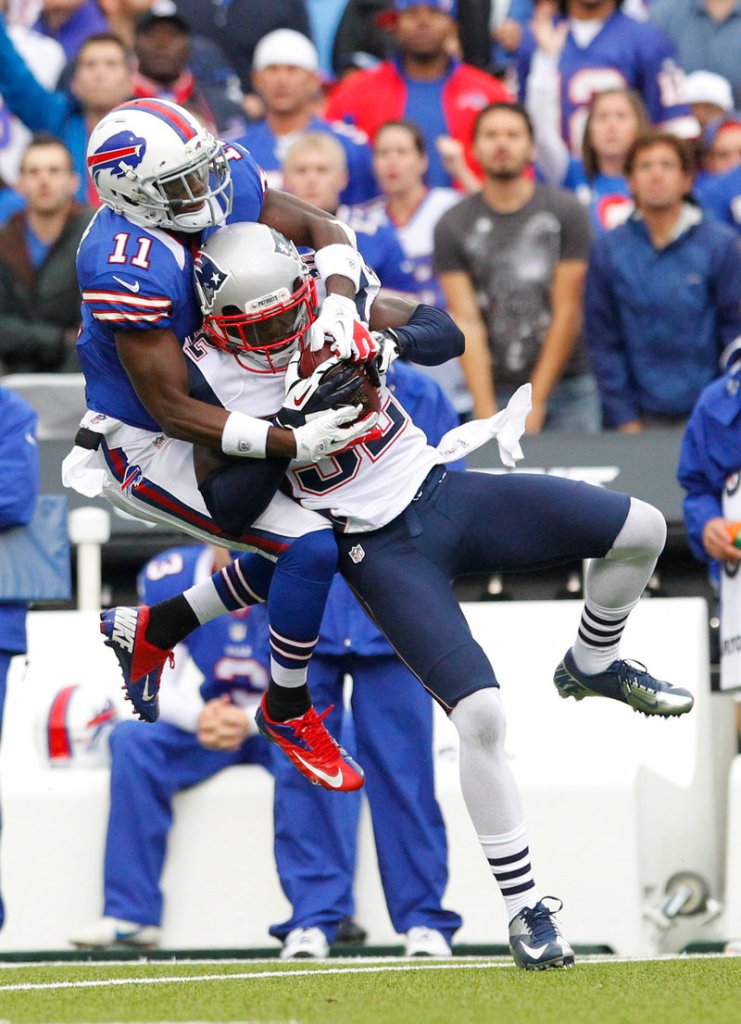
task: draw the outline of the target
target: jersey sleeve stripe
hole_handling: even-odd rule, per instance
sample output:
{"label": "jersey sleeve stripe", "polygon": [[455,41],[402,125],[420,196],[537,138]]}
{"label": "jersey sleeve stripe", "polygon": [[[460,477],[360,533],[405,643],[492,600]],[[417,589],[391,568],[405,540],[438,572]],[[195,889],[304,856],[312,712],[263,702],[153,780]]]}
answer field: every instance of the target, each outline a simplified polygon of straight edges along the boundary
{"label": "jersey sleeve stripe", "polygon": [[129,292],[99,291],[83,291],[82,296],[85,302],[102,302],[117,305],[139,306],[149,308],[159,308],[166,309],[171,306],[171,300],[166,297],[151,297],[137,296]]}
{"label": "jersey sleeve stripe", "polygon": [[168,314],[164,312],[154,313],[144,313],[139,311],[135,313],[113,312],[104,313],[95,311],[91,311],[95,320],[106,322],[155,322],[161,319],[166,319]]}

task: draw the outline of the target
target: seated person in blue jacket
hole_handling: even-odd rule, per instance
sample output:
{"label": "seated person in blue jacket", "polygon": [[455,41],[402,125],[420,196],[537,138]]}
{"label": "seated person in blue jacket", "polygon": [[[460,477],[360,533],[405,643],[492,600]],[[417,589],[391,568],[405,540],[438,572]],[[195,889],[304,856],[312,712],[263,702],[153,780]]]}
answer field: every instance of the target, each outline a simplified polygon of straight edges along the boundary
{"label": "seated person in blue jacket", "polygon": [[[452,936],[462,923],[459,915],[441,906],[448,879],[446,830],[434,791],[433,738],[433,706],[429,697],[358,604],[344,580],[337,576],[332,584],[316,650],[309,669],[309,683],[314,699],[335,707],[328,719],[340,734],[345,676],[352,677],[351,719],[355,729],[357,751],[366,771],[365,791],[369,803],[382,886],[393,928],[404,937],[407,956],[450,956]],[[270,928],[270,933],[284,942],[281,958],[326,956],[341,921],[354,915],[352,886],[360,793],[338,796],[301,776],[278,748],[274,748],[276,859],[281,883],[294,911],[289,919]],[[434,446],[459,418],[438,384],[417,370],[397,360],[387,371],[387,385]]]}
{"label": "seated person in blue jacket", "polygon": [[[163,903],[160,880],[166,852],[167,837],[172,824],[172,800],[177,793],[210,778],[226,767],[238,764],[269,765],[268,743],[257,731],[253,716],[270,678],[266,606],[260,605],[215,618],[194,631],[182,644],[204,678],[198,690],[183,680],[189,659],[181,655],[164,689],[160,719],[145,726],[134,720],[118,722],[111,735],[111,797],[104,866],[104,917],[72,933],[70,943],[82,947],[125,945],[144,948],[156,946],[160,940]],[[138,579],[140,601],[161,601],[206,578],[232,560],[227,550],[198,545],[171,549],[147,563]]]}

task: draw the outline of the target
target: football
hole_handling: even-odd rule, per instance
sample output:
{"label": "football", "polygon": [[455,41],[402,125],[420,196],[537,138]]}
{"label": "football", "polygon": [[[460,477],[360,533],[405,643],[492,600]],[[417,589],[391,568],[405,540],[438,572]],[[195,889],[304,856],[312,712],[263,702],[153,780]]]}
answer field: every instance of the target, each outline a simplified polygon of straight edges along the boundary
{"label": "football", "polygon": [[[357,380],[357,389],[349,399],[347,404],[363,406],[363,414],[373,411],[379,413],[381,404],[380,388],[373,383],[369,374],[367,366],[361,363],[354,363],[349,360],[340,360],[335,367],[328,371],[327,379],[330,379],[346,367],[351,366],[355,372]],[[321,349],[312,352],[309,348],[303,350],[300,357],[298,369],[299,375],[302,379],[309,377],[315,369],[334,356],[329,343],[325,343]]]}

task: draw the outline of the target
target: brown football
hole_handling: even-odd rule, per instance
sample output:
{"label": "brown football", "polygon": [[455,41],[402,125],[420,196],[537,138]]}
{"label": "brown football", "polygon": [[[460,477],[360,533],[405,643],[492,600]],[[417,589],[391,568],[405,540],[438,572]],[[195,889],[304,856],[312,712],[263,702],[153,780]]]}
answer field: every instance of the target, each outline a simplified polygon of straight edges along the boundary
{"label": "brown football", "polygon": [[[380,411],[380,389],[372,383],[366,366],[361,363],[354,363],[349,360],[341,360],[336,367],[329,370],[327,376],[327,380],[349,364],[355,371],[357,379],[357,389],[346,404],[361,405],[364,412]],[[299,376],[304,379],[312,374],[314,370],[334,355],[329,344],[324,344],[321,349],[312,352],[307,348],[302,351],[299,363]]]}

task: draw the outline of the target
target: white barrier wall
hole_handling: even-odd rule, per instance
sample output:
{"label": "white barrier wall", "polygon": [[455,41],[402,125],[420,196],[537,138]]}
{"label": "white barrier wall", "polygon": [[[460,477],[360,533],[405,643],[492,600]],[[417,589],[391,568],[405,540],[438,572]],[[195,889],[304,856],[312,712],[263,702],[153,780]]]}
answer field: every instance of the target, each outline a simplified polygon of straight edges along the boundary
{"label": "white barrier wall", "polygon": [[[654,599],[643,601],[629,621],[622,652],[645,661],[654,672],[694,691],[697,702],[691,714],[673,722],[645,718],[614,702],[561,700],[551,682],[553,670],[577,630],[580,602],[531,602],[464,605],[474,632],[494,662],[509,714],[508,749],[523,792],[536,874],[541,889],[565,900],[561,920],[572,943],[609,945],[624,956],[648,953],[715,936],[690,917],[663,938],[643,912],[660,901],[668,878],[679,870],[693,870],[706,877],[715,895],[722,892],[726,780],[735,738],[732,698],[708,693],[707,607],[697,599]],[[64,685],[91,680],[110,687],[119,681],[114,657],[99,641],[96,614],[32,613],[29,618],[30,654],[26,672],[20,658],[13,664],[1,761],[3,794],[2,887],[8,913],[0,950],[64,949],[68,933],[94,920],[101,912],[102,858],[107,808],[107,771],[44,770],[34,748],[32,721],[42,696]],[[233,768],[176,799],[175,820],[163,882],[166,899],[163,946],[171,948],[240,948],[273,946],[266,929],[289,914],[272,862],[272,783],[267,773],[256,767]],[[436,787],[448,828],[451,878],[445,903],[465,918],[457,943],[500,943],[507,940],[504,909],[468,819],[457,782],[457,735],[441,711],[436,721]],[[368,929],[370,944],[399,943],[385,912],[368,820],[363,820],[356,885],[357,919]]]}
{"label": "white barrier wall", "polygon": [[730,767],[728,793],[728,827],[726,864],[728,864],[725,894],[726,898],[723,930],[725,937],[738,940],[741,936],[741,755],[735,757]]}

